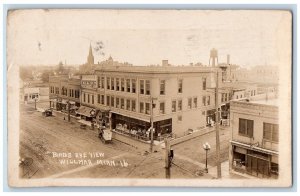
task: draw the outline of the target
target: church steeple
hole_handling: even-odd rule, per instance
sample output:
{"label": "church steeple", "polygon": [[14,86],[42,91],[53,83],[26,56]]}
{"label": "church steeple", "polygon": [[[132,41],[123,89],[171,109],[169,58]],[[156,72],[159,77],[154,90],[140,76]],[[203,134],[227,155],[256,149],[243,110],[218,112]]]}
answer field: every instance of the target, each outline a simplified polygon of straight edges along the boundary
{"label": "church steeple", "polygon": [[94,64],[94,58],[92,50],[91,44],[90,42],[89,53],[87,59],[87,64]]}

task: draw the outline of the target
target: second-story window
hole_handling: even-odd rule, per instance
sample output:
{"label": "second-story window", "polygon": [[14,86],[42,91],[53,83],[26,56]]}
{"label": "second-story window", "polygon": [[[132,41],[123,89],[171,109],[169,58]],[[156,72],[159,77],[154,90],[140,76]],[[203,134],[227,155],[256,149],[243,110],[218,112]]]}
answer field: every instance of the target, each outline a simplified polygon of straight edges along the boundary
{"label": "second-story window", "polygon": [[182,100],[178,100],[178,111],[181,111],[182,109]]}
{"label": "second-story window", "polygon": [[128,99],[126,101],[126,110],[129,110],[130,112],[130,105],[131,101],[132,100]]}
{"label": "second-story window", "polygon": [[144,80],[140,80],[140,94],[144,94]]}
{"label": "second-story window", "polygon": [[119,91],[120,91],[120,79],[118,78],[116,78],[116,90]]}
{"label": "second-story window", "polygon": [[107,87],[107,89],[110,90],[110,83],[111,85],[110,77],[107,77],[107,83],[106,81]]}
{"label": "second-story window", "polygon": [[176,100],[173,100],[172,103],[172,112],[176,112]]}
{"label": "second-story window", "polygon": [[146,114],[150,114],[150,103],[145,103],[146,113]]}
{"label": "second-story window", "polygon": [[239,118],[239,133],[245,136],[252,137],[253,137],[253,127],[254,121],[252,120],[245,119]]}
{"label": "second-story window", "polygon": [[207,105],[210,105],[210,96],[207,96]]}
{"label": "second-story window", "polygon": [[165,103],[164,102],[160,102],[160,114],[165,114]]}
{"label": "second-story window", "polygon": [[274,142],[278,142],[279,140],[278,124],[264,123],[263,124],[263,139],[268,140]]}
{"label": "second-story window", "polygon": [[130,92],[130,79],[126,79],[126,92]]}
{"label": "second-story window", "polygon": [[105,86],[104,85],[105,81],[105,77],[103,75],[101,78],[101,87],[103,90]]}
{"label": "second-story window", "polygon": [[205,106],[206,106],[206,96],[203,96],[202,99],[202,105]]}
{"label": "second-story window", "polygon": [[178,93],[182,93],[183,87],[183,81],[184,80],[180,79],[178,81]]}
{"label": "second-story window", "polygon": [[104,95],[101,95],[101,104],[104,105],[105,103],[105,99]]}
{"label": "second-story window", "polygon": [[131,101],[132,111],[134,111],[135,113],[136,109],[136,101],[134,100]]}
{"label": "second-story window", "polygon": [[121,80],[121,91],[123,91],[124,93],[125,89],[125,82],[123,77]]}
{"label": "second-story window", "polygon": [[146,95],[150,95],[150,80],[146,80],[146,86],[145,84],[146,88]]}
{"label": "second-story window", "polygon": [[119,108],[120,108],[120,102],[119,97],[116,97],[116,107]]}
{"label": "second-story window", "polygon": [[106,99],[106,105],[109,106],[110,106],[110,96],[107,96]]}
{"label": "second-story window", "polygon": [[90,94],[88,94],[88,103],[90,103]]}
{"label": "second-story window", "polygon": [[136,93],[136,79],[132,79],[131,82],[132,80],[132,93]]}
{"label": "second-story window", "polygon": [[145,112],[144,109],[144,102],[140,102],[140,108],[139,106],[140,110],[140,113],[144,113]]}
{"label": "second-story window", "polygon": [[207,79],[204,77],[202,80],[202,89],[205,90],[206,90],[207,84]]}
{"label": "second-story window", "polygon": [[115,87],[114,78],[111,78],[111,90],[115,90]]}
{"label": "second-story window", "polygon": [[192,107],[192,98],[188,98],[188,109],[191,109]]}
{"label": "second-story window", "polygon": [[111,102],[110,103],[113,108],[114,106],[114,96],[111,96]]}
{"label": "second-story window", "polygon": [[87,94],[83,93],[83,102],[86,102],[86,95]]}
{"label": "second-story window", "polygon": [[125,109],[125,105],[124,98],[121,98],[121,109]]}
{"label": "second-story window", "polygon": [[100,94],[98,94],[97,97],[97,103],[100,104]]}
{"label": "second-story window", "polygon": [[197,108],[197,97],[194,97],[193,100],[193,107],[196,108]]}
{"label": "second-story window", "polygon": [[160,80],[160,95],[165,95],[165,80]]}

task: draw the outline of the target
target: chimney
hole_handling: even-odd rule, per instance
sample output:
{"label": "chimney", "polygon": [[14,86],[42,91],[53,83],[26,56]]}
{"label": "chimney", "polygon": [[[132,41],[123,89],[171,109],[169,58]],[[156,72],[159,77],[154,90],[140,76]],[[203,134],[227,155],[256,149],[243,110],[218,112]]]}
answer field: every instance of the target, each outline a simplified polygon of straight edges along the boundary
{"label": "chimney", "polygon": [[162,60],[162,66],[168,66],[169,64],[168,65],[168,60]]}

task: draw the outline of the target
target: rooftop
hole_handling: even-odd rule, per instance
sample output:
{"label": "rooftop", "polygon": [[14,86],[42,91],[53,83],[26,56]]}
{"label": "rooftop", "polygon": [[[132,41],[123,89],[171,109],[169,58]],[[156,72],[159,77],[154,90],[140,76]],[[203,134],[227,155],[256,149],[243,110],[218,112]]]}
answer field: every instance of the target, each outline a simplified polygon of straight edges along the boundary
{"label": "rooftop", "polygon": [[250,100],[250,103],[261,104],[265,105],[278,106],[278,100],[277,98],[273,99],[275,98],[271,99],[267,99],[257,100]]}

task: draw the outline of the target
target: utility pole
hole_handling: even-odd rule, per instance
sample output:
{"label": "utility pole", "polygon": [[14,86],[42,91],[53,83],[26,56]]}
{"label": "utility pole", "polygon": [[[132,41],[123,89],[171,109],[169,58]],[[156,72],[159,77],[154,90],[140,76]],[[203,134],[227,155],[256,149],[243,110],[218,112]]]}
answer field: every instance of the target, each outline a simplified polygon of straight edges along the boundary
{"label": "utility pole", "polygon": [[219,126],[219,69],[217,66],[216,71],[216,81],[215,98],[215,118],[216,124],[215,122],[216,128],[216,154],[217,172],[217,177],[218,179],[221,178],[221,170],[220,153],[220,143]]}
{"label": "utility pole", "polygon": [[154,141],[153,134],[153,99],[151,96],[151,104],[150,108],[151,106],[150,111],[150,121],[151,125],[150,130],[150,135],[151,139],[150,146],[150,151],[152,154],[153,150],[153,139]]}
{"label": "utility pole", "polygon": [[170,172],[171,164],[170,155],[171,151],[170,146],[170,140],[167,138],[166,137],[164,141],[165,143],[165,171],[166,179],[170,179],[171,175],[171,170]]}
{"label": "utility pole", "polygon": [[68,100],[68,122],[70,122],[70,100]]}

